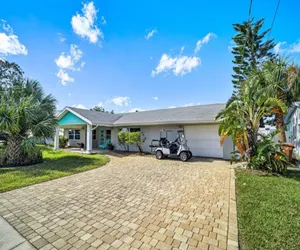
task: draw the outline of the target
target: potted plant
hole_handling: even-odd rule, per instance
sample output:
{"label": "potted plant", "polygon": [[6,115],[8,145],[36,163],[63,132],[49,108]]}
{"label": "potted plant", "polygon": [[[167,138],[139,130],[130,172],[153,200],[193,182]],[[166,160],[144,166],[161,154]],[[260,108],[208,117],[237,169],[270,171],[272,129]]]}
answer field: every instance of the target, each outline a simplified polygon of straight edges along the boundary
{"label": "potted plant", "polygon": [[111,143],[108,144],[108,149],[110,150],[114,150],[114,145]]}

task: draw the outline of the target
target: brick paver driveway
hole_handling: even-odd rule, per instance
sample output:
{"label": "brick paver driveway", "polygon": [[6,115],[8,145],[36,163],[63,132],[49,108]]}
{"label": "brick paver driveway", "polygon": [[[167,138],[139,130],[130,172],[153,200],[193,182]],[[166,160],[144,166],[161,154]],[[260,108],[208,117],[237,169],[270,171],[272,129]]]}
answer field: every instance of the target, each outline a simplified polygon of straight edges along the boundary
{"label": "brick paver driveway", "polygon": [[199,159],[184,163],[177,160],[157,160],[152,156],[128,156],[126,157],[111,157],[111,163],[98,169],[0,194],[0,214],[38,249],[236,249],[237,239],[236,227],[230,225],[236,223],[234,198],[233,179],[233,170],[229,168],[229,164],[223,161]]}

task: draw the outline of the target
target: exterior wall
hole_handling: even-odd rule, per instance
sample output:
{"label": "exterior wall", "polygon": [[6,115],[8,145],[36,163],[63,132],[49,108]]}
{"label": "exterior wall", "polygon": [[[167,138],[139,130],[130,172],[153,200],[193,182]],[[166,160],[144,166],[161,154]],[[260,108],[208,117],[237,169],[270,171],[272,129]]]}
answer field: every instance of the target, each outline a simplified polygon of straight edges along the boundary
{"label": "exterior wall", "polygon": [[[231,139],[229,138],[225,141],[223,149],[220,145],[220,138],[218,134],[218,124],[209,124],[205,125],[192,125],[180,126],[176,125],[148,126],[141,126],[139,127],[146,138],[146,139],[142,147],[144,152],[151,152],[151,148],[149,146],[154,138],[155,139],[160,140],[160,131],[163,129],[176,130],[184,130],[186,137],[188,146],[189,146],[194,156],[198,156],[218,158],[231,159],[231,154],[230,154],[233,150],[233,144]],[[112,128],[112,142],[115,146],[115,150],[124,150],[124,147],[118,144],[118,133],[121,128]],[[137,147],[131,146],[129,150],[132,151],[138,151]],[[138,126],[132,126],[132,128],[136,128]]]}
{"label": "exterior wall", "polygon": [[[69,140],[68,142],[68,146],[71,147],[79,147],[78,144],[79,143],[84,143],[85,148],[86,146],[86,129],[84,128],[69,128],[72,129],[79,129],[80,131],[80,140]],[[68,134],[68,130],[70,129],[66,128],[64,130],[64,137],[65,135],[68,139],[69,138]]]}
{"label": "exterior wall", "polygon": [[293,114],[291,118],[290,122],[287,127],[287,141],[293,144],[294,144],[294,158],[298,160],[300,160],[300,108],[297,108]]}

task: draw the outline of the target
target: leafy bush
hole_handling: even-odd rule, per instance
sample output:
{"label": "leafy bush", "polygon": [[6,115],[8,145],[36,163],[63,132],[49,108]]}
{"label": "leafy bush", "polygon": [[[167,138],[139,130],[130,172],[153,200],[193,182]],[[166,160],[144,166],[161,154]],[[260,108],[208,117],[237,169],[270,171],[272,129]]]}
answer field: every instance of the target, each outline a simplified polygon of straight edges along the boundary
{"label": "leafy bush", "polygon": [[146,139],[143,134],[144,133],[138,132],[124,132],[122,131],[118,133],[118,137],[119,145],[122,145],[127,152],[129,149],[129,145],[136,145],[139,150],[139,152],[143,152],[142,148],[142,144],[144,143]]}
{"label": "leafy bush", "polygon": [[130,132],[126,132],[120,131],[118,134],[118,141],[119,145],[123,146],[125,150],[125,151],[129,151],[129,145],[127,144],[128,138],[128,133]]}
{"label": "leafy bush", "polygon": [[255,150],[255,155],[251,158],[250,165],[251,168],[265,170],[271,172],[275,172],[284,174],[286,171],[286,167],[291,164],[288,159],[288,158],[285,154],[281,152],[281,145],[275,142],[274,139],[275,135],[278,134],[278,130],[266,136],[263,136],[261,140],[258,141]]}
{"label": "leafy bush", "polygon": [[64,136],[59,136],[59,147],[61,148],[65,148],[66,147],[68,142],[68,138]]}

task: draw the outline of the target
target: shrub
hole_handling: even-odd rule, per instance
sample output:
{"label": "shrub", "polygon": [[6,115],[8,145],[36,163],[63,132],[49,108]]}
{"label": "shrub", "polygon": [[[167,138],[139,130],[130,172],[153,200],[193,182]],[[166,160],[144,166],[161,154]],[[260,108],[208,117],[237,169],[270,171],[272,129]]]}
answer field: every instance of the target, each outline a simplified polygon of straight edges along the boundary
{"label": "shrub", "polygon": [[143,152],[142,148],[142,144],[144,143],[146,139],[141,132],[127,132],[128,134],[127,140],[127,144],[132,145],[138,146],[137,147],[141,153]]}
{"label": "shrub", "polygon": [[125,151],[129,151],[129,146],[127,142],[128,140],[128,133],[130,132],[126,132],[120,131],[118,134],[118,141],[119,145],[123,146],[125,150]]}
{"label": "shrub", "polygon": [[61,148],[65,148],[66,147],[68,142],[68,138],[64,136],[59,136],[59,147]]}
{"label": "shrub", "polygon": [[285,154],[281,152],[281,145],[275,142],[274,139],[275,135],[278,134],[278,130],[266,136],[262,136],[262,137],[257,143],[255,150],[255,154],[251,159],[250,163],[250,167],[256,169],[265,170],[271,172],[275,172],[284,174],[286,171],[286,167],[291,164],[288,159],[288,158]]}

